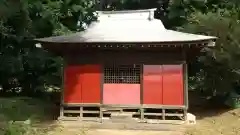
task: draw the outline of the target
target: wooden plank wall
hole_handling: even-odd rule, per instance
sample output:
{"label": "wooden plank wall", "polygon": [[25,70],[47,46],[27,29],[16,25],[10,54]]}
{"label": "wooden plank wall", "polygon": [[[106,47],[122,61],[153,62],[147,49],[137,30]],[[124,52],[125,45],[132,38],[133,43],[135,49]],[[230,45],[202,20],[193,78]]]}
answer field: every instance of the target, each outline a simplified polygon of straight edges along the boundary
{"label": "wooden plank wall", "polygon": [[148,104],[169,105],[184,105],[184,94],[183,69],[183,65],[181,64],[177,64],[173,65],[144,65],[143,80],[143,94],[144,92],[143,99],[143,104]]}
{"label": "wooden plank wall", "polygon": [[146,104],[163,104],[163,98],[162,79],[162,66],[160,65],[144,65],[143,70],[143,103]]}
{"label": "wooden plank wall", "polygon": [[[179,65],[173,63],[180,63],[184,61],[181,51],[177,50],[173,51],[166,52],[156,51],[143,51],[139,52],[133,51],[111,51],[95,52],[91,51],[87,52],[82,52],[73,55],[65,56],[65,59],[67,64],[65,68],[64,91],[64,103],[103,103],[102,99],[103,93],[101,93],[104,86],[101,84],[103,81],[102,69],[102,65],[108,63],[140,64],[144,64],[145,65],[142,78],[141,91],[137,94],[143,93],[143,96],[139,96],[141,103],[146,104],[163,104],[170,105],[174,104],[179,105],[183,105],[183,101],[184,97],[183,89],[175,90],[183,86],[183,75],[182,69]],[[168,68],[172,69],[171,65],[178,67],[176,72],[172,70],[169,72]],[[171,83],[175,85],[167,85],[163,86],[163,83]],[[154,81],[148,81],[156,77],[159,78]],[[153,66],[150,65],[157,65],[156,72]],[[164,64],[165,66],[160,66]],[[174,75],[171,73],[176,73]],[[77,83],[77,85],[73,85]]]}
{"label": "wooden plank wall", "polygon": [[64,103],[100,103],[101,83],[101,66],[99,65],[69,65],[65,67],[64,84]]}
{"label": "wooden plank wall", "polygon": [[163,65],[163,85],[163,105],[184,105],[184,93],[183,70],[183,66],[182,64],[180,65]]}

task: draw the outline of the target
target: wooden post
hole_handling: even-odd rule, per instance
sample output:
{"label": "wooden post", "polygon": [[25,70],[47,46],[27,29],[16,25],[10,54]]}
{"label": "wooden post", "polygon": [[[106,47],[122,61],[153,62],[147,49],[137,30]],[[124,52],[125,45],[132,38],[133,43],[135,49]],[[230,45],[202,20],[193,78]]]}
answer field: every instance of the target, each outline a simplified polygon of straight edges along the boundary
{"label": "wooden post", "polygon": [[165,109],[162,109],[162,120],[165,120]]}
{"label": "wooden post", "polygon": [[143,78],[144,68],[144,64],[141,64],[140,71],[140,103],[142,106],[144,102],[143,101],[144,96],[143,93]]}
{"label": "wooden post", "polygon": [[83,118],[83,106],[80,106],[80,120],[84,119]]}
{"label": "wooden post", "polygon": [[101,124],[103,121],[103,109],[104,108],[100,107],[100,112],[99,113],[100,117],[99,115],[100,119]]}
{"label": "wooden post", "polygon": [[140,111],[141,119],[143,122],[144,118],[144,110],[141,106]]}
{"label": "wooden post", "polygon": [[101,89],[100,94],[100,104],[103,104],[103,98],[104,84],[104,65],[102,62],[101,67],[101,72],[100,85],[100,91]]}
{"label": "wooden post", "polygon": [[189,106],[188,99],[188,70],[187,63],[185,63],[184,66],[184,77],[185,75],[184,84],[184,88],[185,100],[184,98],[185,101],[185,105],[187,110]]}
{"label": "wooden post", "polygon": [[103,10],[104,6],[103,8],[104,4],[104,0],[100,0],[99,6],[99,10],[102,11],[103,11]]}
{"label": "wooden post", "polygon": [[188,97],[188,72],[187,63],[185,63],[184,66],[184,97],[185,109],[183,110],[184,112],[184,119],[186,122],[187,116],[187,111],[189,106]]}
{"label": "wooden post", "polygon": [[60,119],[64,117],[64,107],[61,103],[60,106]]}
{"label": "wooden post", "polygon": [[183,113],[184,121],[188,120],[187,119],[187,109],[184,109],[183,111],[184,115]]}
{"label": "wooden post", "polygon": [[99,110],[100,111],[99,114],[101,124],[103,121],[103,106],[102,108],[103,102],[103,98],[104,84],[104,65],[102,62],[101,69],[101,80],[100,84],[101,82],[100,86],[101,84],[100,88],[101,87],[100,91],[101,89],[100,96],[100,105],[101,103]]}
{"label": "wooden post", "polygon": [[144,68],[144,64],[141,64],[140,71],[140,102],[141,106],[140,111],[140,118],[143,122],[144,118],[144,111],[143,104],[144,104],[143,97],[144,99],[143,90],[143,78]]}
{"label": "wooden post", "polygon": [[63,118],[64,116],[64,74],[65,62],[63,59],[63,64],[61,68],[62,79],[61,90],[61,94],[60,101],[61,99],[60,104],[60,118]]}
{"label": "wooden post", "polygon": [[186,120],[187,116],[187,111],[189,106],[188,99],[188,69],[186,53],[187,53],[186,48],[184,48],[183,51],[183,58],[185,62],[184,61],[183,67],[184,73],[183,71],[184,75],[184,103],[185,107],[183,111],[184,115],[183,113],[184,117],[184,120]]}

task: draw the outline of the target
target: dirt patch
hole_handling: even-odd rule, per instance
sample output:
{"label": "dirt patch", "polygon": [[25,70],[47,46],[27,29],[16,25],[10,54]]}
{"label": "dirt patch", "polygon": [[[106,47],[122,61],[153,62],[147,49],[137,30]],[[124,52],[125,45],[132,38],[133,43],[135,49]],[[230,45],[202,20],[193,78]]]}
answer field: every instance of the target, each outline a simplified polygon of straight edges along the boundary
{"label": "dirt patch", "polygon": [[[202,117],[199,117],[201,115],[200,113],[196,116],[201,119],[198,120],[196,125],[189,127],[185,134],[186,135],[240,135],[240,109],[236,109],[234,110],[227,111],[220,113],[218,113],[222,111],[216,110],[208,111],[206,110]],[[209,115],[207,115],[207,113],[212,113]]]}
{"label": "dirt patch", "polygon": [[[113,123],[108,122],[97,125],[96,126],[96,121],[95,123],[91,123],[87,122],[88,123],[77,121],[79,122],[73,122],[67,121],[69,122],[64,122],[64,124],[60,122],[58,127],[48,133],[48,135],[67,135],[65,134],[74,135],[124,135],[184,135],[184,126],[180,125],[160,124],[153,124],[133,123],[129,123],[131,124],[125,123]],[[126,128],[122,128],[123,125]]]}
{"label": "dirt patch", "polygon": [[90,130],[76,129],[63,129],[59,130],[58,128],[58,130],[51,132],[47,135],[183,135],[183,133],[182,132],[174,131],[150,131],[132,130],[123,130],[105,129],[94,129]]}

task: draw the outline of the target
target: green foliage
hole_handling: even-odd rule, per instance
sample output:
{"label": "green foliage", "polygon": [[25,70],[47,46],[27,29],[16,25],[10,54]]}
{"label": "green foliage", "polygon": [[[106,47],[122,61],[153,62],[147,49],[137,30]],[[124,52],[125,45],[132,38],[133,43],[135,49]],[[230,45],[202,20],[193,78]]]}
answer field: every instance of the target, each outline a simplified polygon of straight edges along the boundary
{"label": "green foliage", "polygon": [[29,129],[28,125],[17,124],[11,121],[11,123],[10,121],[4,131],[4,135],[25,135],[28,131],[29,133],[30,127]]}
{"label": "green foliage", "polygon": [[51,129],[51,127],[39,127],[35,125],[39,123],[40,122],[48,121],[52,118],[53,110],[54,105],[50,102],[45,100],[33,98],[25,97],[12,97],[10,98],[0,98],[0,122],[1,120],[0,129],[0,134],[3,135],[43,135]]}
{"label": "green foliage", "polygon": [[204,90],[212,94],[223,94],[232,89],[232,83],[240,81],[240,76],[239,72],[240,66],[239,55],[240,48],[239,44],[240,26],[238,15],[238,11],[234,10],[235,9],[229,10],[223,10],[219,9],[218,11],[210,12],[206,14],[199,12],[194,12],[188,19],[189,23],[185,24],[182,29],[183,30],[189,32],[210,35],[216,36],[219,38],[217,41],[216,47],[212,48],[206,48],[203,52],[204,55],[199,58],[194,64],[193,62],[192,68],[194,68],[192,76],[193,82],[195,86],[199,89]]}
{"label": "green foliage", "polygon": [[44,130],[42,130],[35,128],[30,125],[32,124],[27,122],[29,121],[27,120],[22,123],[13,122],[13,121],[8,122],[7,126],[3,129],[3,135],[42,135],[46,134]]}
{"label": "green foliage", "polygon": [[83,30],[83,25],[88,24],[97,18],[93,13],[95,9],[95,3],[91,0],[17,0],[19,1],[11,0],[1,0],[0,3],[0,61],[1,64],[0,69],[0,87],[1,95],[8,93],[17,93],[32,96],[42,96],[40,94],[50,85],[54,87],[60,86],[61,80],[61,75],[62,59],[59,57],[53,56],[45,51],[34,47],[34,42],[32,42],[32,38],[44,37],[65,34],[75,31],[79,31]]}

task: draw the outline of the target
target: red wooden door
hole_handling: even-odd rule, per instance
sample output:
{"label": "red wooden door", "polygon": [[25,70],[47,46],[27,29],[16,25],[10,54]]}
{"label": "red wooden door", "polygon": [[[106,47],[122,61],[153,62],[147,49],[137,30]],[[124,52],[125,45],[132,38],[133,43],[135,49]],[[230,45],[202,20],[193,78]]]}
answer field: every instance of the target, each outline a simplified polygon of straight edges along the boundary
{"label": "red wooden door", "polygon": [[77,65],[71,66],[73,65],[69,65],[65,68],[64,79],[64,102],[67,103],[100,103],[100,98],[101,84],[100,86],[101,80],[100,82],[101,74],[101,66],[99,65]]}
{"label": "red wooden door", "polygon": [[99,65],[83,65],[82,67],[84,75],[83,73],[83,75],[81,88],[82,92],[82,103],[100,103],[101,83],[101,66]]}
{"label": "red wooden door", "polygon": [[163,104],[166,105],[183,105],[184,92],[183,77],[183,66],[181,65],[163,65]]}
{"label": "red wooden door", "polygon": [[81,80],[82,82],[81,78],[83,77],[83,71],[81,66],[77,66],[69,65],[64,68],[64,103],[81,103]]}
{"label": "red wooden door", "polygon": [[163,104],[163,94],[162,73],[162,66],[160,65],[144,65],[143,70],[143,104]]}

